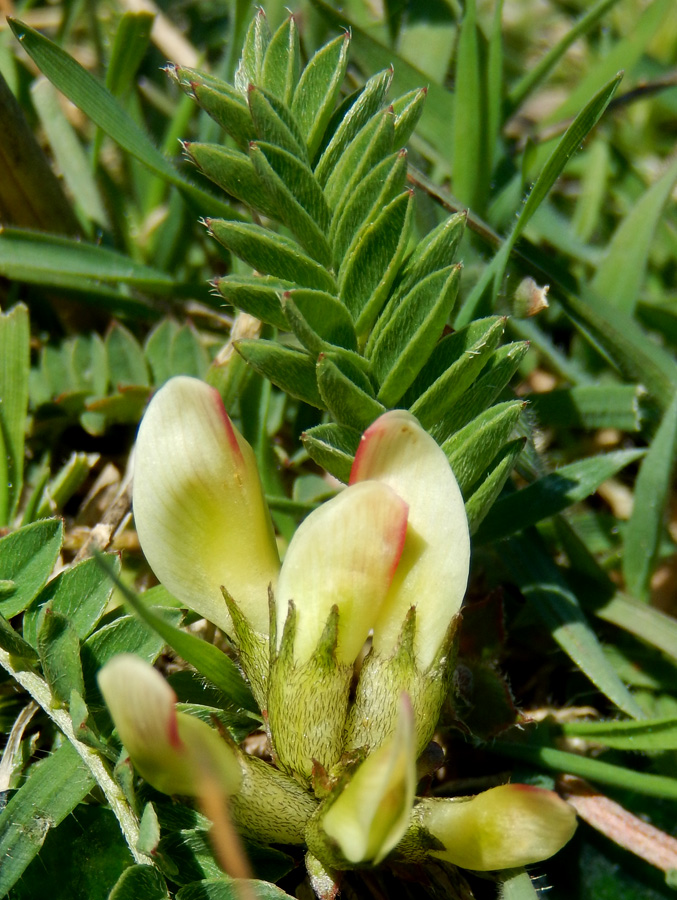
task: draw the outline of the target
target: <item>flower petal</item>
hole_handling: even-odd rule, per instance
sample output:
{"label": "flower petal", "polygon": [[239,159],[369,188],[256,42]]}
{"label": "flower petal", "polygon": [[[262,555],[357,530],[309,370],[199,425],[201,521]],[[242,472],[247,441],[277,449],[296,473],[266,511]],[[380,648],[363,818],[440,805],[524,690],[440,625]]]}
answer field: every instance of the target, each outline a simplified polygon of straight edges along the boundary
{"label": "flower petal", "polygon": [[240,765],[232,751],[207,724],[193,717],[175,712],[175,694],[161,675],[149,664],[132,654],[120,654],[107,663],[98,674],[99,685],[120,737],[138,772],[156,789],[167,794],[200,795],[207,779],[229,793],[237,791],[243,776]]}
{"label": "flower petal", "polygon": [[220,589],[224,585],[257,632],[268,634],[268,584],[275,585],[280,564],[270,516],[265,502],[252,449],[230,422],[217,391],[197,379],[182,376],[171,379],[153,398],[142,421],[136,445],[133,497],[134,515],[140,543],[150,565],[159,580],[186,605],[228,632],[232,625]]}
{"label": "flower petal", "polygon": [[431,834],[443,843],[446,849],[430,851],[432,855],[461,867],[480,871],[513,868],[545,860],[560,850],[572,837],[576,828],[576,815],[573,808],[552,791],[524,784],[509,784],[493,788],[470,799],[450,800],[425,799],[421,804],[425,809],[422,823]]}
{"label": "flower petal", "polygon": [[316,510],[302,522],[291,541],[281,570],[276,599],[279,646],[290,600],[295,601],[297,619],[294,655],[296,660],[305,661],[315,652],[332,607],[339,607],[337,657],[340,662],[352,664],[363,646],[389,588],[402,551],[406,532],[407,504],[383,483],[371,482],[348,488]]}
{"label": "flower petal", "polygon": [[389,485],[409,506],[407,539],[389,595],[374,628],[374,648],[386,655],[394,649],[408,609],[417,606],[415,649],[419,666],[424,670],[430,665],[445,636],[447,627],[460,608],[467,584],[470,554],[469,532],[462,495],[445,455],[435,441],[407,411],[393,410],[379,417],[364,434],[353,465],[350,484],[373,480]]}
{"label": "flower petal", "polygon": [[407,694],[402,694],[396,730],[384,744],[366,758],[336,801],[332,804],[322,820],[322,830],[339,845],[342,855],[351,863],[371,862],[375,865],[381,862],[403,837],[408,826],[416,789],[415,733],[412,709]]}

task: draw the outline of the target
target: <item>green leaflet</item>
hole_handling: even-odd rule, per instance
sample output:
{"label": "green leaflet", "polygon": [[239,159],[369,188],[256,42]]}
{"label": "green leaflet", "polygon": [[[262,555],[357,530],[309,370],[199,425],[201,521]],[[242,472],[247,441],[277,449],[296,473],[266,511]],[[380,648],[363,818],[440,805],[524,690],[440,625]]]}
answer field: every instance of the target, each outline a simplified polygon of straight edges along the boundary
{"label": "green leaflet", "polygon": [[250,84],[259,84],[263,82],[263,72],[265,55],[271,38],[269,26],[263,9],[259,7],[247,31],[240,61],[235,77],[235,84],[243,93]]}
{"label": "green leaflet", "polygon": [[247,149],[250,141],[255,139],[256,135],[250,111],[241,94],[228,86],[227,90],[215,87],[210,84],[192,81],[186,89],[183,79],[186,70],[177,66],[175,70],[181,86],[193,96],[200,107],[220,126],[224,129],[243,150]]}
{"label": "green leaflet", "polygon": [[362,371],[343,357],[334,352],[320,355],[317,365],[317,384],[325,405],[338,424],[345,425],[363,432],[379,415],[385,412],[385,407],[374,398],[370,383]]}
{"label": "green leaflet", "polygon": [[369,173],[371,169],[393,150],[394,136],[394,115],[391,110],[385,109],[375,114],[363,127],[344,150],[324,185],[324,192],[329,206],[334,210],[353,195],[359,182]]}
{"label": "green leaflet", "polygon": [[28,402],[29,356],[29,329],[28,310],[22,303],[5,313],[0,313],[0,526],[8,525],[15,514],[21,495],[23,484],[24,454],[24,433]]}
{"label": "green leaflet", "polygon": [[334,212],[329,233],[329,240],[332,247],[334,267],[338,269],[356,234],[361,228],[371,223],[392,200],[404,190],[407,167],[407,159],[404,150],[385,158],[373,168],[362,180],[351,195],[344,198]]}
{"label": "green leaflet", "polygon": [[412,213],[412,194],[407,191],[397,197],[385,208],[374,222],[362,228],[354,240],[352,246],[342,265],[338,275],[339,297],[349,310],[353,318],[358,338],[368,333],[379,313],[397,273],[408,239]]}
{"label": "green leaflet", "polygon": [[[239,885],[233,880],[221,875],[217,880],[202,880],[194,882],[181,888],[176,895],[176,900],[239,900],[241,894]],[[251,888],[255,900],[290,900],[290,895],[275,885],[265,881],[250,880],[247,883]]]}
{"label": "green leaflet", "polygon": [[[49,582],[40,592],[28,608],[24,616],[24,638],[35,647],[44,612],[49,609],[55,614],[68,620],[78,637],[83,640],[89,635],[103,614],[113,589],[113,583],[94,558],[86,559],[63,571]],[[117,576],[120,570],[120,560],[116,554],[104,556]]]}
{"label": "green leaflet", "polygon": [[236,223],[218,219],[209,219],[205,221],[212,235],[224,246],[259,272],[295,282],[302,286],[336,293],[336,284],[332,276],[324,267],[300,250],[295,241],[273,233],[259,225]]}
{"label": "green leaflet", "polygon": [[161,873],[155,867],[148,865],[135,865],[126,868],[114,886],[109,896],[108,900],[146,900],[169,900],[169,895],[165,881]]}
{"label": "green leaflet", "polygon": [[632,513],[625,532],[623,562],[623,574],[628,591],[637,598],[648,599],[650,577],[662,537],[664,513],[670,496],[672,482],[671,477],[677,456],[677,393],[671,405],[665,413],[651,445],[640,467],[635,486]]}
{"label": "green leaflet", "polygon": [[497,502],[476,537],[477,542],[496,541],[515,533],[554,515],[571,505],[584,499],[595,491],[601,483],[644,455],[645,451],[640,449],[626,451],[620,450],[577,461],[544,476],[526,487],[503,498]]}
{"label": "green leaflet", "polygon": [[[411,403],[410,410],[438,441],[444,441],[449,433],[448,417],[453,411],[456,402],[475,379],[488,360],[503,334],[505,322],[499,316],[473,322],[470,326],[441,339],[418,377],[403,399],[403,403]],[[412,403],[410,398],[418,395]]]}
{"label": "green leaflet", "polygon": [[290,15],[280,26],[272,36],[264,57],[261,75],[263,87],[290,107],[292,103],[295,89],[299,78],[300,64],[300,47],[298,29],[294,16]]}
{"label": "green leaflet", "polygon": [[291,107],[291,111],[304,137],[310,157],[314,157],[332,113],[344,78],[347,65],[350,37],[347,32],[318,50],[303,71],[295,91]]}
{"label": "green leaflet", "polygon": [[148,386],[150,383],[148,367],[142,348],[130,331],[119,323],[115,322],[109,330],[105,339],[105,347],[108,359],[109,376],[111,384],[118,389],[127,386]]}
{"label": "green leaflet", "polygon": [[63,531],[63,522],[59,519],[46,519],[23,527],[0,539],[0,582],[13,582],[14,588],[4,596],[0,595],[0,613],[8,620],[26,608],[46,583],[53,569],[62,545]]}
{"label": "green leaflet", "polygon": [[187,143],[182,144],[187,155],[203,174],[230,195],[268,216],[278,216],[278,207],[269,189],[264,185],[249,156],[243,153],[213,144]]}
{"label": "green leaflet", "polygon": [[[318,354],[331,348],[330,345],[342,347],[353,352],[357,352],[357,340],[351,316],[343,304],[334,296],[325,292],[300,289],[294,289],[284,293],[282,297],[282,306],[291,328],[301,342],[311,353]],[[364,365],[364,360],[356,355],[360,365]]]}
{"label": "green leaflet", "polygon": [[295,283],[270,276],[240,276],[234,275],[216,279],[214,285],[225,300],[245,312],[265,322],[283,330],[287,330],[289,326],[285,315],[280,303],[280,295],[293,287]]}
{"label": "green leaflet", "polygon": [[[14,657],[34,663],[37,661],[37,654],[34,648],[24,640],[20,634],[12,627],[4,616],[0,615],[0,648],[6,651]],[[4,581],[1,586],[7,589],[11,589],[14,583],[10,581]]]}
{"label": "green leaflet", "polygon": [[248,90],[247,95],[251,114],[257,138],[285,150],[307,164],[309,159],[303,135],[299,129],[295,119],[281,101],[259,88],[251,85]]}
{"label": "green leaflet", "polygon": [[377,112],[381,108],[392,79],[393,72],[391,68],[370,77],[341,120],[315,167],[316,176],[323,187],[327,184],[342,156],[358,133]]}
{"label": "green leaflet", "polygon": [[387,406],[393,406],[411,385],[432,352],[450,315],[456,301],[460,282],[460,266],[456,265],[444,268],[432,273],[418,282],[400,302],[380,334],[372,349],[371,358],[372,370],[380,385],[378,399]]}
{"label": "green leaflet", "polygon": [[524,447],[526,439],[522,438],[511,442],[504,446],[481,479],[476,489],[465,502],[465,508],[471,535],[475,534],[481,523],[490,511],[508,479],[517,460]]}
{"label": "green leaflet", "polygon": [[348,482],[352,465],[361,437],[360,431],[341,425],[332,423],[316,426],[304,432],[301,438],[303,445],[312,459],[320,466],[344,483]]}
{"label": "green leaflet", "polygon": [[446,430],[451,435],[492,405],[507,386],[530,347],[526,342],[508,344],[498,348],[490,357],[480,376],[463,395],[446,418]]}
{"label": "green leaflet", "polygon": [[44,676],[52,694],[53,702],[60,706],[67,706],[70,700],[72,691],[76,691],[81,697],[85,694],[84,682],[80,657],[80,642],[75,629],[67,619],[48,608],[45,612],[37,638],[37,646]]}
{"label": "green leaflet", "polygon": [[395,129],[393,145],[397,150],[405,146],[418,124],[424,109],[424,105],[427,97],[427,88],[421,88],[410,91],[392,103],[392,108],[395,115]]}
{"label": "green leaflet", "polygon": [[510,437],[525,406],[523,402],[516,400],[502,403],[487,409],[466,426],[445,441],[442,446],[464,495],[470,490]]}
{"label": "green leaflet", "polygon": [[326,267],[331,264],[331,251],[325,235],[329,225],[329,212],[320,189],[309,167],[287,152],[270,144],[255,142],[250,145],[250,157],[262,181],[273,198],[278,211],[277,216],[293,233],[304,248],[317,262]]}
{"label": "green leaflet", "polygon": [[267,340],[238,340],[235,344],[236,349],[253,369],[292,396],[323,410],[325,405],[317,386],[314,360],[306,353]]}
{"label": "green leaflet", "polygon": [[0,895],[5,896],[20,877],[30,862],[38,853],[50,829],[59,825],[96,785],[93,777],[71,744],[67,741],[51,754],[38,766],[32,767],[27,780],[12,797],[0,816],[0,852],[3,862],[0,872]]}

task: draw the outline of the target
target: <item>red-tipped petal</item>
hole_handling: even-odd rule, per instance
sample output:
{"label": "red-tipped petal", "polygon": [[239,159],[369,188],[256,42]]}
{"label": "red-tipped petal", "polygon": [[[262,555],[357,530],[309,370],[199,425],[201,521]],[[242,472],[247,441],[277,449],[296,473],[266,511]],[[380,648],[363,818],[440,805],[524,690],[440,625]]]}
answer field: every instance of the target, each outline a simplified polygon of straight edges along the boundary
{"label": "red-tipped petal", "polygon": [[292,539],[280,573],[276,602],[279,640],[285,622],[289,600],[294,600],[297,612],[295,657],[300,660],[308,659],[315,650],[333,605],[339,606],[339,633],[337,653],[340,661],[352,663],[360,651],[391,585],[402,550],[406,534],[407,504],[385,485],[373,482],[349,488],[313,512],[301,525]]}
{"label": "red-tipped petal", "polygon": [[450,466],[442,450],[411,414],[403,410],[393,410],[379,417],[364,434],[351,471],[351,483],[375,481],[389,485],[409,506],[407,541],[389,595],[374,629],[374,647],[386,654],[394,648],[408,609],[412,606],[417,607],[416,654],[422,670],[431,663],[445,635],[448,624],[458,612],[466,589],[470,554],[469,532],[463,499]]}
{"label": "red-tipped petal", "polygon": [[225,586],[258,632],[268,633],[267,585],[276,583],[279,563],[272,525],[264,498],[253,451],[229,420],[217,391],[197,379],[182,376],[171,379],[153,398],[142,421],[136,445],[133,495],[134,515],[141,546],[157,578],[186,605],[229,632],[231,623],[220,588]]}

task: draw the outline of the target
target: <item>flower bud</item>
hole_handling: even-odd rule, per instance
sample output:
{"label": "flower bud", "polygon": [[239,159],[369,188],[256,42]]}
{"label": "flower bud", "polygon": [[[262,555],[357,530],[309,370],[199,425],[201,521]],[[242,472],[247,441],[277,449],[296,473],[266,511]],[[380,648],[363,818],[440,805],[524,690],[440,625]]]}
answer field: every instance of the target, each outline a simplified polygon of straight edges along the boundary
{"label": "flower bud", "polygon": [[319,826],[324,834],[337,846],[343,859],[353,865],[368,863],[378,865],[398,843],[407,830],[416,787],[415,740],[412,710],[407,695],[403,694],[400,700],[400,712],[396,729],[389,739],[361,763],[346,786],[332,803],[325,814],[320,816]]}
{"label": "flower bud", "polygon": [[99,685],[121,740],[138,772],[155,788],[166,794],[202,795],[207,780],[229,794],[238,790],[242,777],[242,772],[236,756],[224,741],[205,723],[189,715],[175,712],[175,694],[161,675],[149,664],[130,654],[122,654],[115,657],[102,668],[98,675]]}
{"label": "flower bud", "polygon": [[142,420],[136,445],[133,495],[134,516],[141,546],[153,571],[165,587],[190,608],[231,634],[233,625],[220,589],[223,584],[257,633],[268,634],[268,586],[277,582],[279,561],[272,524],[263,494],[253,450],[231,423],[217,391],[197,379],[181,376],[169,380],[154,396]]}
{"label": "flower bud", "polygon": [[576,828],[576,815],[573,808],[552,791],[524,784],[505,784],[470,798],[450,799],[424,799],[416,809],[418,820],[425,830],[443,845],[445,849],[433,849],[428,851],[431,855],[461,867],[479,871],[514,868],[545,860],[560,850],[572,837]]}

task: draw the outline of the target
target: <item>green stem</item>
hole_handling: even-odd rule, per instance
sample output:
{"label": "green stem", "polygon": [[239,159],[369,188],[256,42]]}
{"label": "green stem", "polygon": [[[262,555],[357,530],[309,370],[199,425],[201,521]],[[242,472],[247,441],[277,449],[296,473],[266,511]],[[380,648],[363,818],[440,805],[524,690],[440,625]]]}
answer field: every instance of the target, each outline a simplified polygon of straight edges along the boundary
{"label": "green stem", "polygon": [[52,708],[52,697],[47,683],[38,675],[31,671],[14,668],[10,654],[0,648],[0,665],[25,689],[63,733],[73,746],[102,790],[119,823],[120,827],[133,858],[137,864],[154,865],[153,860],[137,850],[139,831],[138,820],[129,806],[121,790],[109,773],[104,763],[96,752],[78,740],[75,736],[70,717],[65,710]]}

